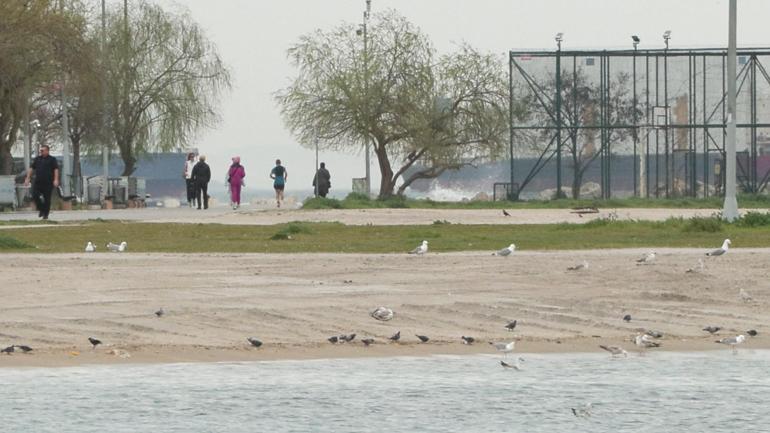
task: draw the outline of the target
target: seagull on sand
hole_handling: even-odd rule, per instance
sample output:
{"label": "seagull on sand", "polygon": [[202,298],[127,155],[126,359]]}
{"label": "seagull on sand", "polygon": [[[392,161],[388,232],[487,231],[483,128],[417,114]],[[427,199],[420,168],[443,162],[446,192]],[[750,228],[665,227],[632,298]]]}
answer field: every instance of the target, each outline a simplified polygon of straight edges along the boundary
{"label": "seagull on sand", "polygon": [[394,311],[386,307],[378,307],[370,313],[371,317],[377,320],[382,321],[387,321],[391,320],[394,316]]}
{"label": "seagull on sand", "polygon": [[90,343],[91,343],[93,347],[91,348],[95,348],[98,345],[102,344],[102,342],[96,338],[90,337],[88,339]]}
{"label": "seagull on sand", "polygon": [[166,313],[162,307],[160,309],[154,312],[155,315],[160,318],[161,317]]}
{"label": "seagull on sand", "polygon": [[589,268],[589,263],[585,260],[583,260],[582,263],[577,264],[573,266],[568,267],[567,270],[571,271],[575,271]]}
{"label": "seagull on sand", "polygon": [[251,337],[247,337],[247,341],[253,346],[256,347],[260,347],[263,343],[259,340],[257,338]]}
{"label": "seagull on sand", "polygon": [[507,354],[514,351],[515,347],[515,341],[510,341],[512,342],[489,342],[489,344],[494,346],[496,350],[503,353],[506,358]]}
{"label": "seagull on sand", "polygon": [[719,256],[723,255],[727,253],[730,245],[731,245],[731,243],[730,239],[725,239],[721,247],[715,250],[706,253],[706,256]]}
{"label": "seagull on sand", "polygon": [[716,326],[708,326],[704,328],[703,327],[703,331],[706,331],[713,335],[714,334],[718,332],[722,329],[722,327]]}
{"label": "seagull on sand", "polygon": [[653,251],[647,253],[640,258],[636,260],[637,264],[651,264],[656,258],[656,253]]}
{"label": "seagull on sand", "polygon": [[500,365],[505,368],[510,369],[521,370],[521,365],[520,363],[524,362],[524,358],[518,357],[515,364],[510,364],[506,362],[503,360],[500,361]]}
{"label": "seagull on sand", "polygon": [[743,301],[748,303],[753,301],[753,299],[744,289],[740,289],[739,294],[739,296]]}
{"label": "seagull on sand", "polygon": [[422,342],[420,343],[426,343],[430,340],[429,337],[422,335],[417,335],[416,333],[416,337]]}
{"label": "seagull on sand", "polygon": [[622,348],[618,346],[611,346],[599,345],[599,347],[606,351],[607,351],[612,354],[612,357],[620,356],[621,355],[625,357],[627,357],[627,352]]}
{"label": "seagull on sand", "polygon": [[463,344],[470,345],[474,343],[476,338],[464,336],[461,336],[462,341],[463,339]]}
{"label": "seagull on sand", "polygon": [[4,353],[7,355],[9,355],[15,351],[15,346],[11,345],[13,346],[9,346],[1,350],[0,349],[0,353]]}
{"label": "seagull on sand", "polygon": [[661,344],[659,342],[653,341],[652,337],[645,334],[638,334],[633,340],[634,343],[639,349],[642,355],[644,350],[649,348],[660,347]]}
{"label": "seagull on sand", "polygon": [[400,339],[401,335],[399,330],[398,332],[393,335],[390,337],[388,338],[392,341],[396,342]]}
{"label": "seagull on sand", "polygon": [[734,354],[738,353],[737,352],[736,345],[740,344],[746,341],[746,337],[744,335],[740,335],[733,337],[729,337],[714,341],[717,343],[723,344],[731,346]]}
{"label": "seagull on sand", "polygon": [[90,241],[89,241],[86,246],[85,248],[85,252],[95,252],[96,250],[96,248],[94,244]]}
{"label": "seagull on sand", "polygon": [[127,243],[124,241],[119,244],[115,244],[111,242],[106,245],[107,249],[112,252],[122,252],[126,251],[127,247]]}
{"label": "seagull on sand", "polygon": [[375,340],[371,338],[364,338],[366,339],[361,339],[365,346],[368,346],[374,343]]}
{"label": "seagull on sand", "polygon": [[428,252],[428,241],[423,239],[422,243],[411,251],[408,253],[411,254],[422,255]]}
{"label": "seagull on sand", "polygon": [[34,350],[29,346],[25,345],[16,345],[15,347],[21,350],[25,353],[29,353],[30,352]]}
{"label": "seagull on sand", "polygon": [[514,320],[509,322],[505,325],[505,329],[509,331],[514,331],[517,325],[517,320]]}
{"label": "seagull on sand", "polygon": [[508,256],[512,254],[515,250],[516,246],[512,243],[507,247],[497,251],[492,254],[492,255],[497,256]]}
{"label": "seagull on sand", "polygon": [[703,259],[698,259],[698,265],[694,267],[686,269],[686,273],[699,273],[704,271],[705,269],[705,265]]}

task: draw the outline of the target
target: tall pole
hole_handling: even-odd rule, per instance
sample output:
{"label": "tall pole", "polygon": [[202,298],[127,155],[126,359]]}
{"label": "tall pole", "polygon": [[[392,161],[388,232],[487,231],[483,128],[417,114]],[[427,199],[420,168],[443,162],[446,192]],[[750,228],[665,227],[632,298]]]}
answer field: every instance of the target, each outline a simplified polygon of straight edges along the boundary
{"label": "tall pole", "polygon": [[726,184],[724,205],[722,215],[724,220],[732,222],[739,217],[736,195],[736,79],[737,72],[736,70],[737,30],[737,0],[729,0],[729,25],[727,65],[728,103],[726,156],[725,167]]}
{"label": "tall pole", "polygon": [[[62,175],[60,178],[60,185],[65,195],[71,195],[70,177],[72,173],[72,166],[70,158],[70,143],[68,116],[67,103],[65,88],[66,73],[62,70],[60,94],[62,109],[61,115],[62,137]],[[59,4],[62,15],[64,11],[64,4],[63,0]]]}
{"label": "tall pole", "polygon": [[[633,138],[633,156],[634,154],[633,163],[633,183],[634,197],[639,196],[637,162],[638,154],[637,150],[638,144],[638,132],[637,105],[636,62],[636,58],[638,42],[638,38],[635,38],[633,44],[634,52],[632,61],[633,65],[633,106],[632,110],[634,127]],[[642,164],[640,159],[640,165]]]}
{"label": "tall pole", "polygon": [[316,135],[315,142],[315,175],[313,185],[314,183],[314,197],[318,199],[319,193],[318,194],[319,181],[318,177],[319,163],[319,139]]}
{"label": "tall pole", "polygon": [[[102,38],[101,44],[103,83],[102,87],[103,109],[103,133],[108,127],[109,117],[108,119],[107,96],[107,83],[104,75],[106,68],[106,0],[101,0]],[[100,196],[101,201],[108,193],[107,188],[109,180],[109,143],[105,133],[105,140],[102,151],[103,175],[103,181]]]}
{"label": "tall pole", "polygon": [[[366,106],[369,107],[368,94],[368,82],[369,78],[368,65],[368,42],[367,29],[371,6],[371,0],[366,0],[366,9],[363,15],[364,18],[363,23],[364,55],[364,81]],[[367,196],[371,196],[371,181],[370,158],[370,147],[369,138],[368,136],[364,143],[365,151],[365,166],[366,192]]]}
{"label": "tall pole", "polygon": [[562,121],[561,114],[561,47],[562,35],[560,32],[556,37],[557,46],[556,59],[556,78],[555,100],[556,122],[556,169],[557,179],[556,198],[558,199],[562,198],[561,146],[561,125]]}
{"label": "tall pole", "polygon": [[508,60],[509,66],[509,147],[510,169],[510,188],[508,189],[507,200],[513,201],[513,200],[518,198],[518,191],[514,191],[514,152],[513,148],[514,144],[514,133],[513,124],[514,120],[513,105],[513,56],[509,51],[509,56]]}

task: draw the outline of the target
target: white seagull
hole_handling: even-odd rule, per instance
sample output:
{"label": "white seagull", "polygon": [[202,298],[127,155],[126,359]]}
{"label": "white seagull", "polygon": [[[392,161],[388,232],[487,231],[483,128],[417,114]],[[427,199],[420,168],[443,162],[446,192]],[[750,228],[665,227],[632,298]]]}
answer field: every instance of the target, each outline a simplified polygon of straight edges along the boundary
{"label": "white seagull", "polygon": [[753,301],[753,299],[750,294],[743,289],[741,288],[739,292],[739,296],[743,301],[748,303]]}
{"label": "white seagull", "polygon": [[589,269],[589,263],[585,260],[583,260],[582,263],[577,264],[573,266],[568,267],[567,270],[574,271],[585,269]]}
{"label": "white seagull", "polygon": [[661,344],[653,340],[649,335],[643,334],[638,334],[634,339],[634,344],[639,347],[640,352],[640,356],[643,352],[646,348],[660,347]]}
{"label": "white seagull", "polygon": [[626,351],[622,348],[618,346],[609,346],[599,345],[599,347],[611,353],[613,357],[619,356],[621,355],[625,357],[628,355]]}
{"label": "white seagull", "polygon": [[85,252],[95,252],[96,250],[96,249],[95,245],[91,242],[89,241],[86,246],[85,248]]}
{"label": "white seagull", "polygon": [[489,342],[489,344],[494,346],[496,350],[503,353],[507,358],[507,354],[513,351],[514,351],[515,345],[515,341],[510,341],[512,342]]}
{"label": "white seagull", "polygon": [[653,262],[656,258],[656,253],[653,251],[647,253],[640,258],[636,260],[637,264],[649,264]]}
{"label": "white seagull", "polygon": [[394,316],[394,312],[390,309],[386,307],[381,306],[372,311],[370,314],[374,319],[381,321],[387,321],[391,320]]}
{"label": "white seagull", "polygon": [[413,254],[422,255],[428,252],[428,242],[427,240],[423,240],[421,244],[417,247],[411,251],[410,250],[409,254]]}
{"label": "white seagull", "polygon": [[512,243],[507,247],[497,251],[491,255],[500,256],[508,256],[512,254],[515,250],[516,246]]}
{"label": "white seagull", "polygon": [[723,255],[727,253],[730,245],[731,245],[731,243],[730,239],[725,239],[721,247],[715,250],[706,253],[706,256],[719,256]]}
{"label": "white seagull", "polygon": [[739,335],[737,336],[724,338],[720,340],[716,340],[716,344],[717,343],[723,344],[731,346],[734,354],[737,353],[736,345],[740,344],[746,341],[746,337],[743,335]]}
{"label": "white seagull", "polygon": [[111,242],[106,245],[107,249],[112,252],[122,252],[126,251],[127,247],[127,243],[124,241],[119,244],[115,244]]}
{"label": "white seagull", "polygon": [[118,247],[118,252],[125,252],[127,248],[127,242],[123,241]]}

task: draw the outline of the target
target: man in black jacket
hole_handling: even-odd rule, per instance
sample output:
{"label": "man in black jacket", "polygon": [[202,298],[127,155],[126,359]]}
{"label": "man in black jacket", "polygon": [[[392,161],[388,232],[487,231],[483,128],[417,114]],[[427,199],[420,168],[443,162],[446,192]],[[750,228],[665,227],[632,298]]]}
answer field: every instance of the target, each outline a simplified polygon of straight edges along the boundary
{"label": "man in black jacket", "polygon": [[49,146],[45,145],[40,147],[39,154],[32,163],[27,172],[24,184],[29,186],[31,177],[34,172],[35,177],[32,189],[32,194],[40,217],[47,221],[50,212],[52,191],[59,186],[59,168],[57,160],[49,154],[50,150]]}
{"label": "man in black jacket", "polygon": [[330,179],[330,173],[326,168],[324,162],[320,162],[320,167],[317,172],[315,177],[314,177],[312,186],[316,188],[318,196],[325,198],[331,186]]}
{"label": "man in black jacket", "polygon": [[203,208],[208,210],[208,201],[209,197],[207,193],[207,186],[211,177],[210,167],[205,163],[206,159],[205,155],[200,155],[198,163],[193,167],[192,174],[192,178],[195,188],[195,195],[197,198],[197,209],[201,210],[201,203],[203,203]]}

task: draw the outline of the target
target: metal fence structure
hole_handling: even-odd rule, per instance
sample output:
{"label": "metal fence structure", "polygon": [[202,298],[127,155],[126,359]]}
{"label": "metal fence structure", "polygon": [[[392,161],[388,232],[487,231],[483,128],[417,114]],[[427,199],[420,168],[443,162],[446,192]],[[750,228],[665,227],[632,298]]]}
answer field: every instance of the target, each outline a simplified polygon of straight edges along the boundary
{"label": "metal fence structure", "polygon": [[[726,133],[726,49],[691,49],[559,51],[510,51],[509,56],[511,108],[511,175],[510,184],[521,186],[509,194],[516,199],[545,167],[555,168],[555,197],[573,196],[579,191],[589,166],[599,164],[602,198],[618,196],[663,197],[705,197],[723,192],[723,167]],[[770,48],[738,49],[737,163],[738,185],[745,192],[762,192],[770,179],[770,74],[764,65],[770,64]],[[528,171],[516,172],[516,159],[533,158],[537,161]],[[613,166],[619,156],[633,156],[632,172],[628,173],[628,164],[621,170]],[[633,185],[626,190],[616,188],[621,185]]]}

